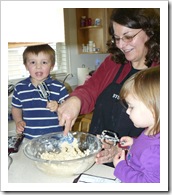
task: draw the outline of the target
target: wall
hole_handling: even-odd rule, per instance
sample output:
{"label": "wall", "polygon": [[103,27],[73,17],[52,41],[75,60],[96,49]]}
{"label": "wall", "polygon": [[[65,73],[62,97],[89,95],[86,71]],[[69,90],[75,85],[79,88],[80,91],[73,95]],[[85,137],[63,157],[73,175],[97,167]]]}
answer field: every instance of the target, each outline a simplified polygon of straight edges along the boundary
{"label": "wall", "polygon": [[82,67],[82,64],[85,64],[85,66],[89,67],[90,70],[95,70],[96,61],[98,60],[101,62],[103,61],[108,54],[78,54],[77,45],[77,38],[76,19],[75,8],[68,8],[70,9],[65,9],[65,28],[66,38],[66,42],[69,48],[69,50],[71,70],[70,70],[73,75],[73,77],[68,77],[67,82],[71,84],[70,85],[74,86],[77,85],[77,69],[78,67]]}

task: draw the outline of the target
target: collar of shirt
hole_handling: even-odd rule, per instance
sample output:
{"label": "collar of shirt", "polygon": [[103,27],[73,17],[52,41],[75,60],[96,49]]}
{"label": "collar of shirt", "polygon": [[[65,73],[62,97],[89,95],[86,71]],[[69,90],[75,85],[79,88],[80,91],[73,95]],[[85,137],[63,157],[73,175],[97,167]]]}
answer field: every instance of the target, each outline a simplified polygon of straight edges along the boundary
{"label": "collar of shirt", "polygon": [[[30,76],[24,80],[23,79],[23,83],[28,84],[29,88],[32,84],[31,80],[31,76]],[[46,84],[51,83],[52,79],[51,80],[50,74],[44,81]]]}

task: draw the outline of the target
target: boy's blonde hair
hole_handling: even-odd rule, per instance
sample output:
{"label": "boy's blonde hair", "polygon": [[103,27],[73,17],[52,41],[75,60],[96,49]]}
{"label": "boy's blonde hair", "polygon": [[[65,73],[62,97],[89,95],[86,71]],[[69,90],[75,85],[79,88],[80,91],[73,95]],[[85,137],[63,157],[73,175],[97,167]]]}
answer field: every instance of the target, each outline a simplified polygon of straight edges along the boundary
{"label": "boy's blonde hair", "polygon": [[28,54],[31,53],[37,55],[41,52],[42,52],[49,55],[50,57],[51,63],[53,67],[55,64],[55,53],[54,49],[47,44],[43,44],[45,45],[30,46],[29,46],[24,50],[23,55],[23,64],[26,65],[27,57]]}
{"label": "boy's blonde hair", "polygon": [[160,132],[160,68],[158,65],[157,67],[153,67],[140,71],[137,73],[131,76],[124,84],[120,92],[120,99],[125,102],[125,98],[130,94],[134,95],[135,96],[145,104],[147,108],[151,110],[154,116],[155,122],[154,126],[153,127],[150,132],[154,135]]}

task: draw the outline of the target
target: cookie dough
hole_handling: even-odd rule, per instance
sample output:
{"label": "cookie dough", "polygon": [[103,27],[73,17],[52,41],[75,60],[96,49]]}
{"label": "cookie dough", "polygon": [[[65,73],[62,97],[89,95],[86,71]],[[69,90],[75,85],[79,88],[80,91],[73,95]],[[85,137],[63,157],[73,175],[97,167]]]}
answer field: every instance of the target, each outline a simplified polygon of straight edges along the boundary
{"label": "cookie dough", "polygon": [[87,156],[90,154],[90,150],[88,149],[82,152],[79,148],[78,145],[77,139],[75,137],[73,142],[69,144],[68,142],[64,142],[60,145],[61,151],[59,152],[46,152],[41,154],[41,158],[47,160],[55,160],[59,161],[70,160],[76,159]]}

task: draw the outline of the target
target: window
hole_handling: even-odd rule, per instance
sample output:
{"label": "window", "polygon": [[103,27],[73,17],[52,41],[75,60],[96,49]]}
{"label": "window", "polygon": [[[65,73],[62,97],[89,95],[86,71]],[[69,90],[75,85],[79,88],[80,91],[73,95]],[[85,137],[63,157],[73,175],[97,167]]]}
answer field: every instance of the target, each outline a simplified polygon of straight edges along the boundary
{"label": "window", "polygon": [[[23,60],[22,56],[23,52],[26,47],[19,47],[17,48],[9,48],[8,51],[8,80],[12,80],[21,79],[25,78],[29,76],[29,72],[28,72],[23,64]],[[54,68],[51,73],[52,74],[59,75],[63,76],[67,74],[68,70],[68,64],[67,53],[66,44],[61,42],[59,43],[53,43],[49,44],[56,52],[56,62]]]}
{"label": "window", "polygon": [[[64,78],[69,69],[68,64],[68,58],[66,46],[64,22],[64,11],[63,7],[59,6],[59,2],[55,1],[50,3],[49,1],[40,1],[42,2],[34,1],[18,2],[18,6],[16,8],[16,2],[6,2],[4,1],[1,9],[2,13],[3,23],[3,29],[1,33],[3,39],[4,47],[6,47],[6,41],[21,41],[19,42],[12,42],[12,45],[8,44],[8,77],[9,83],[15,84],[18,81],[28,76],[28,72],[25,70],[25,66],[23,64],[22,55],[25,48],[23,46],[33,45],[33,41],[35,45],[43,43],[41,42],[53,43],[55,44],[49,44],[56,50],[56,64],[52,72],[51,72],[55,78],[59,77]],[[16,48],[11,48],[15,44]],[[22,15],[24,18],[24,23],[23,20]],[[41,7],[41,9],[37,8]]]}

